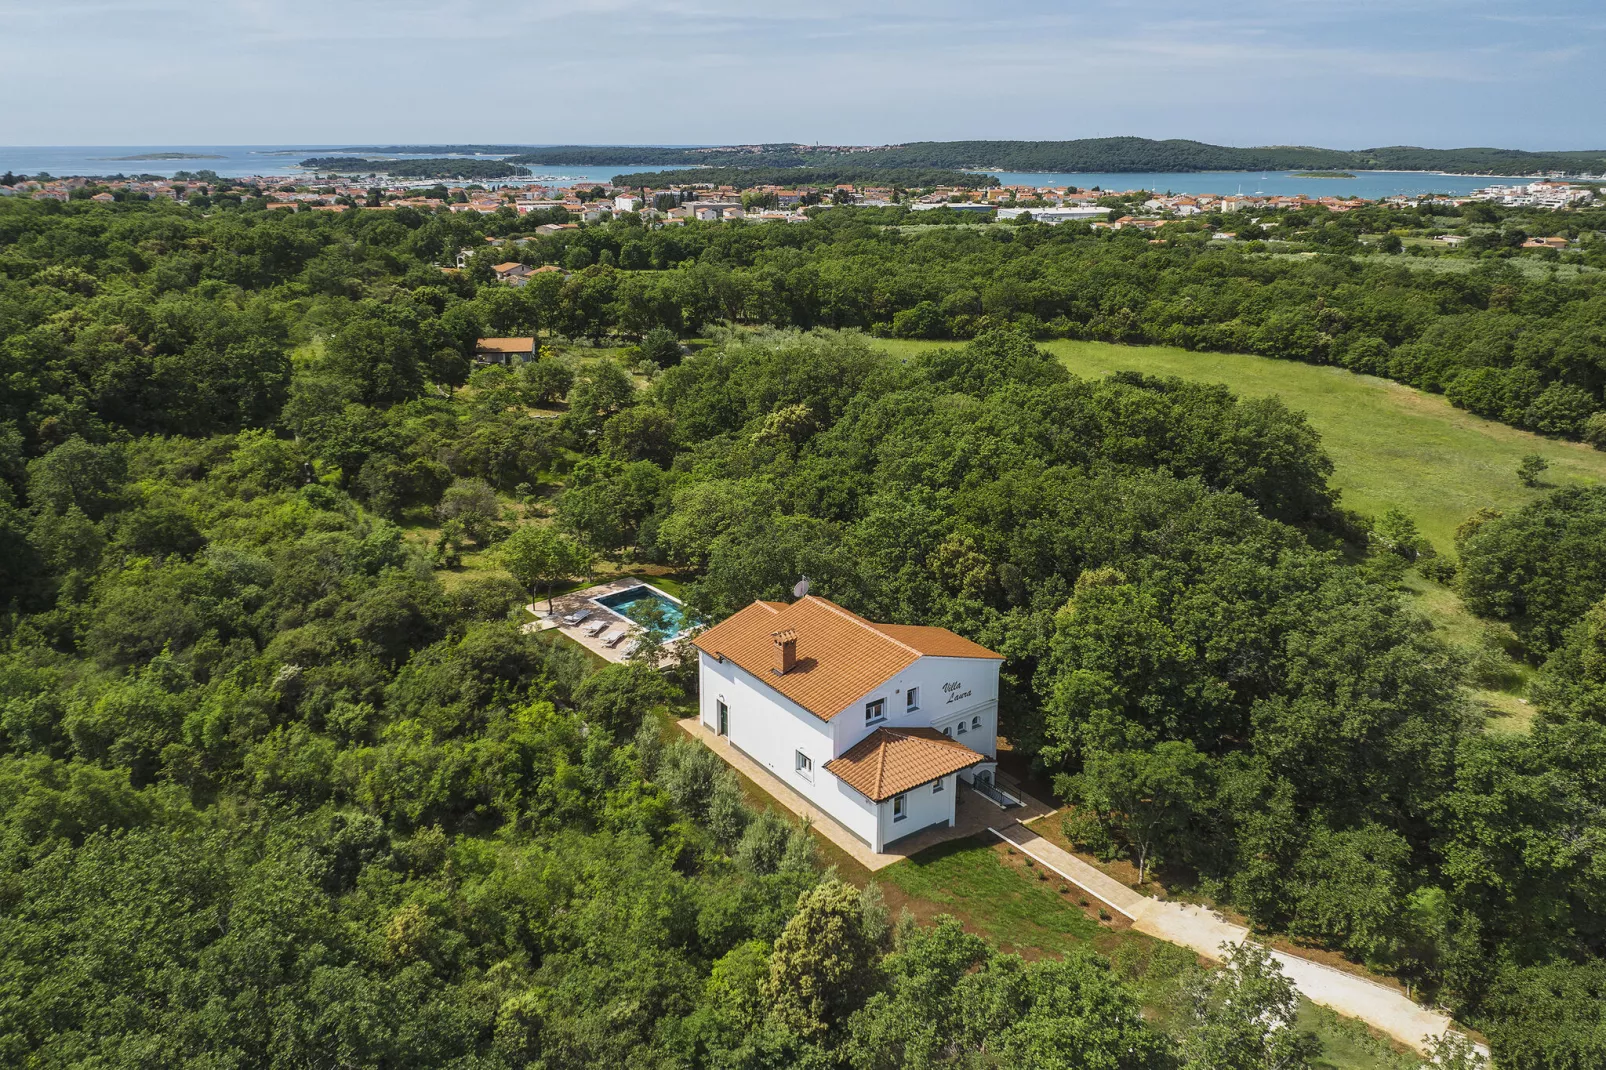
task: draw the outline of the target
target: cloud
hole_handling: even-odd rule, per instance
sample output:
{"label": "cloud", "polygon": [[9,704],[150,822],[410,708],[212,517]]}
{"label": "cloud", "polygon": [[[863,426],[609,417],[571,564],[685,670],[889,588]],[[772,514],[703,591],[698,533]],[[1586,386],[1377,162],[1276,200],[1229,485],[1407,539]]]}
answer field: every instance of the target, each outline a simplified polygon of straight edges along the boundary
{"label": "cloud", "polygon": [[1241,143],[1502,143],[1525,147],[1565,147],[1581,136],[1568,108],[1532,107],[1564,82],[1573,100],[1606,98],[1606,61],[1595,6],[1562,2],[1540,17],[1518,17],[1494,0],[1359,0],[1341,5],[1290,0],[1249,0],[1215,11],[1173,0],[1059,3],[1045,10],[901,0],[880,3],[676,0],[646,8],[619,0],[136,0],[0,0],[0,91],[17,105],[0,114],[0,143],[189,142],[239,143],[506,140],[678,143],[803,137],[855,143],[954,137],[1066,137],[1089,132],[1195,137]]}

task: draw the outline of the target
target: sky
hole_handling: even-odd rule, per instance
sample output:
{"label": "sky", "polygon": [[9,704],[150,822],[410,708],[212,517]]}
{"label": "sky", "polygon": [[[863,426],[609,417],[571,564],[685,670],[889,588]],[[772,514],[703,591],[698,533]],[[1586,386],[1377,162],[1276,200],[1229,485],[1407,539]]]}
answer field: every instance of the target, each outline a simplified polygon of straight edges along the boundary
{"label": "sky", "polygon": [[1308,144],[1347,149],[1399,144],[1560,149],[1606,148],[1606,3],[1472,0],[1282,0],[1049,2],[1027,5],[894,0],[862,5],[836,0],[674,0],[650,5],[599,0],[0,0],[0,145],[177,145],[458,143],[717,144],[769,141],[851,144],[963,139],[1060,139],[1122,135],[1181,137],[1231,145]]}

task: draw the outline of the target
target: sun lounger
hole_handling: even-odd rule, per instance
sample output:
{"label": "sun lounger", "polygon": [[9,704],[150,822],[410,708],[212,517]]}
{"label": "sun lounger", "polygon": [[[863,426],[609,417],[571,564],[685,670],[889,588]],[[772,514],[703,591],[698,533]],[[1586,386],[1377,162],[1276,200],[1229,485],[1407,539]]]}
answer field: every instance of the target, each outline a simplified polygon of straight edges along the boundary
{"label": "sun lounger", "polygon": [[562,618],[562,623],[567,626],[573,626],[578,624],[589,618],[592,614],[592,611],[588,609],[581,609],[573,612]]}
{"label": "sun lounger", "polygon": [[631,640],[622,647],[621,652],[622,656],[627,657],[631,656],[640,648],[640,644],[639,640]]}
{"label": "sun lounger", "polygon": [[617,647],[624,639],[629,632],[625,629],[621,629],[616,632],[608,636],[603,640],[604,646],[610,648]]}
{"label": "sun lounger", "polygon": [[589,625],[586,629],[586,635],[591,638],[595,638],[608,628],[612,622],[606,619],[601,619]]}

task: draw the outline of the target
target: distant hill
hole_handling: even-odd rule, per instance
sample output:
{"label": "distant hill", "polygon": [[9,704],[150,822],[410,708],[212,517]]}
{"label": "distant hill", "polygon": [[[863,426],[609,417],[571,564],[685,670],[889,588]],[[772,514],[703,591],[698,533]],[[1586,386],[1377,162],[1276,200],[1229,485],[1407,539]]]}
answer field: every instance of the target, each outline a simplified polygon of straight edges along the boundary
{"label": "distant hill", "polygon": [[813,149],[803,149],[791,144],[768,144],[755,146],[715,147],[556,146],[528,149],[511,158],[512,162],[551,166],[747,166],[796,167],[849,157],[845,154]]}
{"label": "distant hill", "polygon": [[1001,184],[994,176],[937,168],[869,167],[853,166],[768,167],[712,167],[629,173],[612,176],[613,185],[629,187],[659,187],[704,184],[729,185],[741,190],[763,185],[803,187],[831,186],[840,183],[893,186],[904,189],[918,189],[937,186],[990,187]]}
{"label": "distant hill", "polygon": [[527,168],[502,161],[448,158],[418,159],[383,159],[340,157],[316,157],[302,160],[300,166],[307,169],[348,174],[384,174],[401,178],[445,179],[469,180],[506,178],[530,174]]}
{"label": "distant hill", "polygon": [[1062,141],[980,141],[920,142],[855,150],[782,144],[692,148],[596,146],[559,146],[529,150],[512,158],[514,163],[555,166],[612,166],[632,164],[767,167],[850,165],[856,168],[923,168],[1021,171],[1158,172],[1293,170],[1425,170],[1500,175],[1519,175],[1552,171],[1575,173],[1606,173],[1606,149],[1534,152],[1493,148],[1429,149],[1405,145],[1346,151],[1306,146],[1227,147],[1188,140],[1152,140],[1133,136]]}

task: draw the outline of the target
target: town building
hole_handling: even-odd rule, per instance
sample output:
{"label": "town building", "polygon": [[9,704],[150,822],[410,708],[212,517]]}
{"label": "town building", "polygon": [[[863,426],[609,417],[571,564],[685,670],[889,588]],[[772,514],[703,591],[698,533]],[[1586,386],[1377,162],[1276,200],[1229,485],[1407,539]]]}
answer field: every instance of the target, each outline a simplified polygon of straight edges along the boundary
{"label": "town building", "polygon": [[994,212],[994,206],[986,203],[968,202],[951,202],[944,201],[922,201],[909,205],[912,211],[926,211],[947,208],[957,212],[983,214]]}
{"label": "town building", "polygon": [[879,854],[891,843],[933,826],[953,825],[960,788],[995,796],[998,682],[1002,656],[945,628],[873,623],[821,597],[805,596],[792,603],[757,601],[692,639],[700,660],[700,721],[709,731],[765,768]]}
{"label": "town building", "polygon": [[1067,206],[1026,208],[1021,207],[997,209],[997,218],[1001,221],[1015,219],[1022,215],[1030,215],[1033,220],[1050,224],[1055,224],[1068,221],[1082,221],[1107,218],[1111,212],[1108,208],[1085,205],[1071,205]]}
{"label": "town building", "polygon": [[479,338],[476,343],[475,356],[477,362],[489,364],[505,364],[533,360],[537,351],[536,339],[532,337]]}

